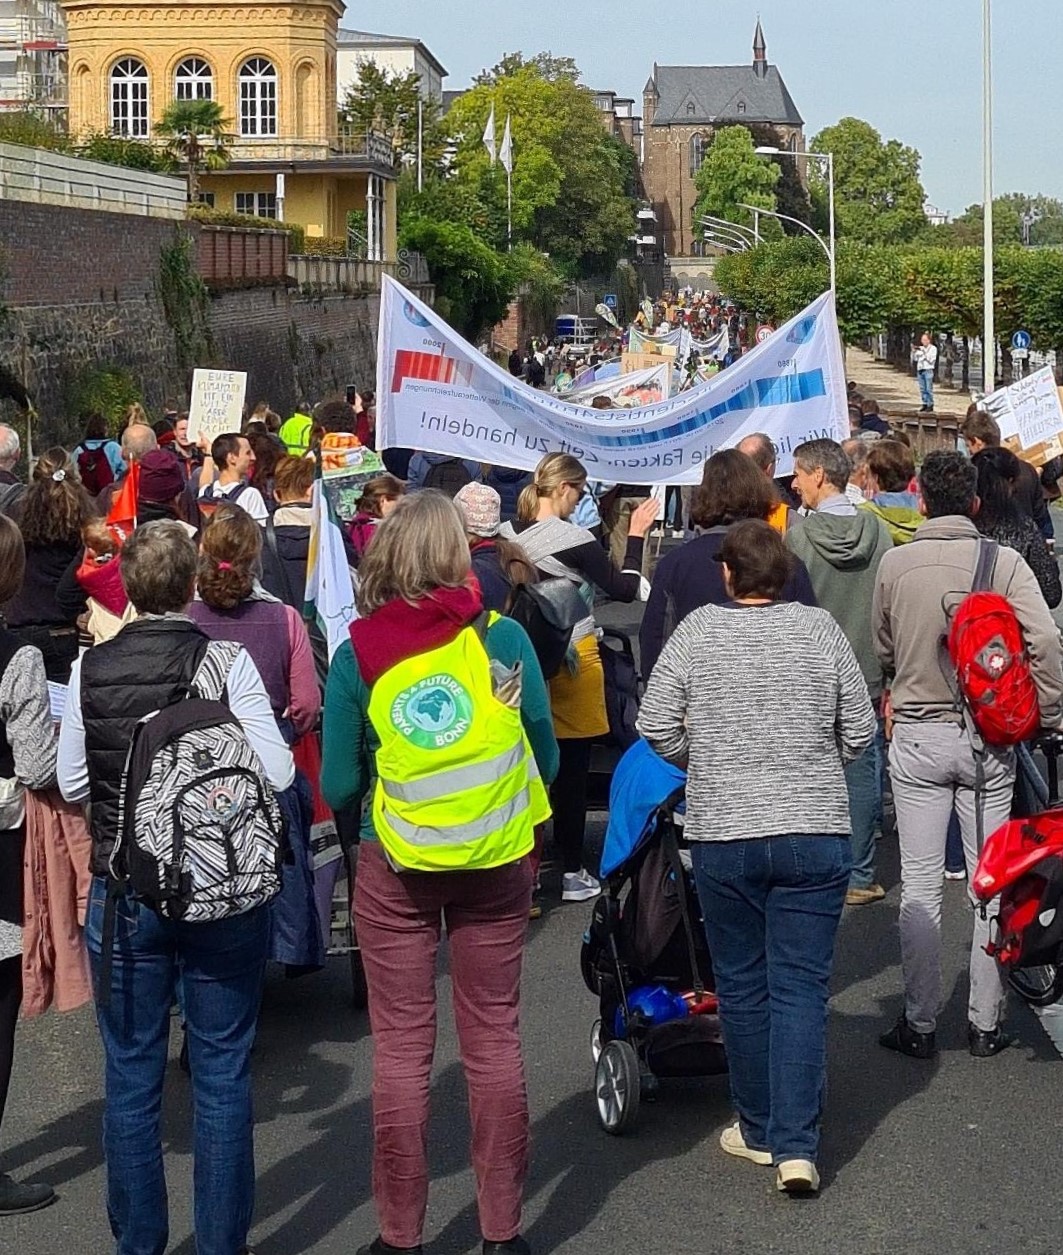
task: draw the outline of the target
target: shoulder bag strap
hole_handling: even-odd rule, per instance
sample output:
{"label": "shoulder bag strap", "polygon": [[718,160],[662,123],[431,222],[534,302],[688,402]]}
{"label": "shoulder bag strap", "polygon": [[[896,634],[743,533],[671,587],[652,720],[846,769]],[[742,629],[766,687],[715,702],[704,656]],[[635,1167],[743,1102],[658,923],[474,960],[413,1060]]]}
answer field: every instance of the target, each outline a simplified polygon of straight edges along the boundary
{"label": "shoulder bag strap", "polygon": [[978,540],[977,557],[972,586],[972,592],[979,592],[991,590],[999,548],[998,542],[980,536]]}
{"label": "shoulder bag strap", "polygon": [[264,530],[266,543],[277,566],[285,594],[286,603],[301,612],[302,608],[295,605],[294,592],[286,566],[280,556],[275,533],[274,517],[270,515],[267,520]]}

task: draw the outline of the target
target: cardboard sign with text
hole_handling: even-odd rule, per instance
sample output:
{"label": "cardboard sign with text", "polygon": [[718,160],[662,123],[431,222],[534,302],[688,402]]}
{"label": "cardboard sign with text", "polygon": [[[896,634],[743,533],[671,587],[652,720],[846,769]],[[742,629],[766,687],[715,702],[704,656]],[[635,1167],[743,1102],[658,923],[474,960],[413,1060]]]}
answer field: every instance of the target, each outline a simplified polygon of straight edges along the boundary
{"label": "cardboard sign with text", "polygon": [[1004,445],[1022,459],[1036,466],[1041,466],[1052,458],[1063,455],[1063,406],[1051,367],[1046,367],[985,398],[985,408],[999,425]]}
{"label": "cardboard sign with text", "polygon": [[243,426],[243,412],[247,379],[246,372],[222,370],[196,369],[193,373],[192,395],[189,413],[188,440],[195,444],[203,434],[212,442],[217,436],[228,433],[239,433]]}

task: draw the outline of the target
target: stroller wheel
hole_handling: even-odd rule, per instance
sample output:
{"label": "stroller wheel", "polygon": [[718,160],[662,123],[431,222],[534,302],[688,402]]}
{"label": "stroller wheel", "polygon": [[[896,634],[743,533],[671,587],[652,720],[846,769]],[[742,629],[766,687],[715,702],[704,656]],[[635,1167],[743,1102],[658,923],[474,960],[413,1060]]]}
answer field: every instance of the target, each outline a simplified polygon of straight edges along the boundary
{"label": "stroller wheel", "polygon": [[1063,966],[1051,965],[1017,969],[1009,974],[1007,983],[1029,1004],[1038,1008],[1042,1008],[1053,1005],[1063,997]]}
{"label": "stroller wheel", "polygon": [[640,1093],[639,1061],[635,1051],[627,1041],[615,1039],[604,1045],[596,1065],[595,1078],[596,1097],[600,1122],[604,1130],[613,1135],[620,1135],[633,1125],[638,1113]]}
{"label": "stroller wheel", "polygon": [[601,1038],[601,1032],[602,1022],[600,1018],[593,1022],[590,1034],[590,1048],[593,1062],[597,1064],[603,1049]]}

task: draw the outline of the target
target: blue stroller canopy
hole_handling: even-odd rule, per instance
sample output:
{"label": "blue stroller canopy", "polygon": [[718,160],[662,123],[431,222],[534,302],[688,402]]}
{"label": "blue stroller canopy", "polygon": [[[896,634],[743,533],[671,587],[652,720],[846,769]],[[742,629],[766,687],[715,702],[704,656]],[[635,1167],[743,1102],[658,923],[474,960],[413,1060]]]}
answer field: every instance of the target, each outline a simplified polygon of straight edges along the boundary
{"label": "blue stroller canopy", "polygon": [[686,784],[686,773],[658,756],[644,740],[640,739],[627,750],[616,766],[610,791],[609,818],[600,866],[600,876],[609,877],[636,853],[652,832],[651,820],[657,808]]}

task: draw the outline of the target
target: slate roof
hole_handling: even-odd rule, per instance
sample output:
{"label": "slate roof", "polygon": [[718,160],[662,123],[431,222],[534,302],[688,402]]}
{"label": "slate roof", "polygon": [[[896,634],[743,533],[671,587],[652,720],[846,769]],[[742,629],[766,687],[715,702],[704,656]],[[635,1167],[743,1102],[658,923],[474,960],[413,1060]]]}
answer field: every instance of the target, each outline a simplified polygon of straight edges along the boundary
{"label": "slate roof", "polygon": [[438,72],[445,77],[448,72],[420,39],[361,31],[340,27],[337,31],[337,43],[340,48],[359,48],[416,47],[421,51]]}
{"label": "slate roof", "polygon": [[[768,65],[763,76],[751,64],[735,66],[657,66],[647,89],[654,85],[659,97],[652,125],[708,125],[723,119],[740,122],[760,122],[801,126],[803,120],[776,66]],[[739,111],[739,101],[745,104],[745,112]],[[693,112],[687,111],[690,103],[694,105]]]}

